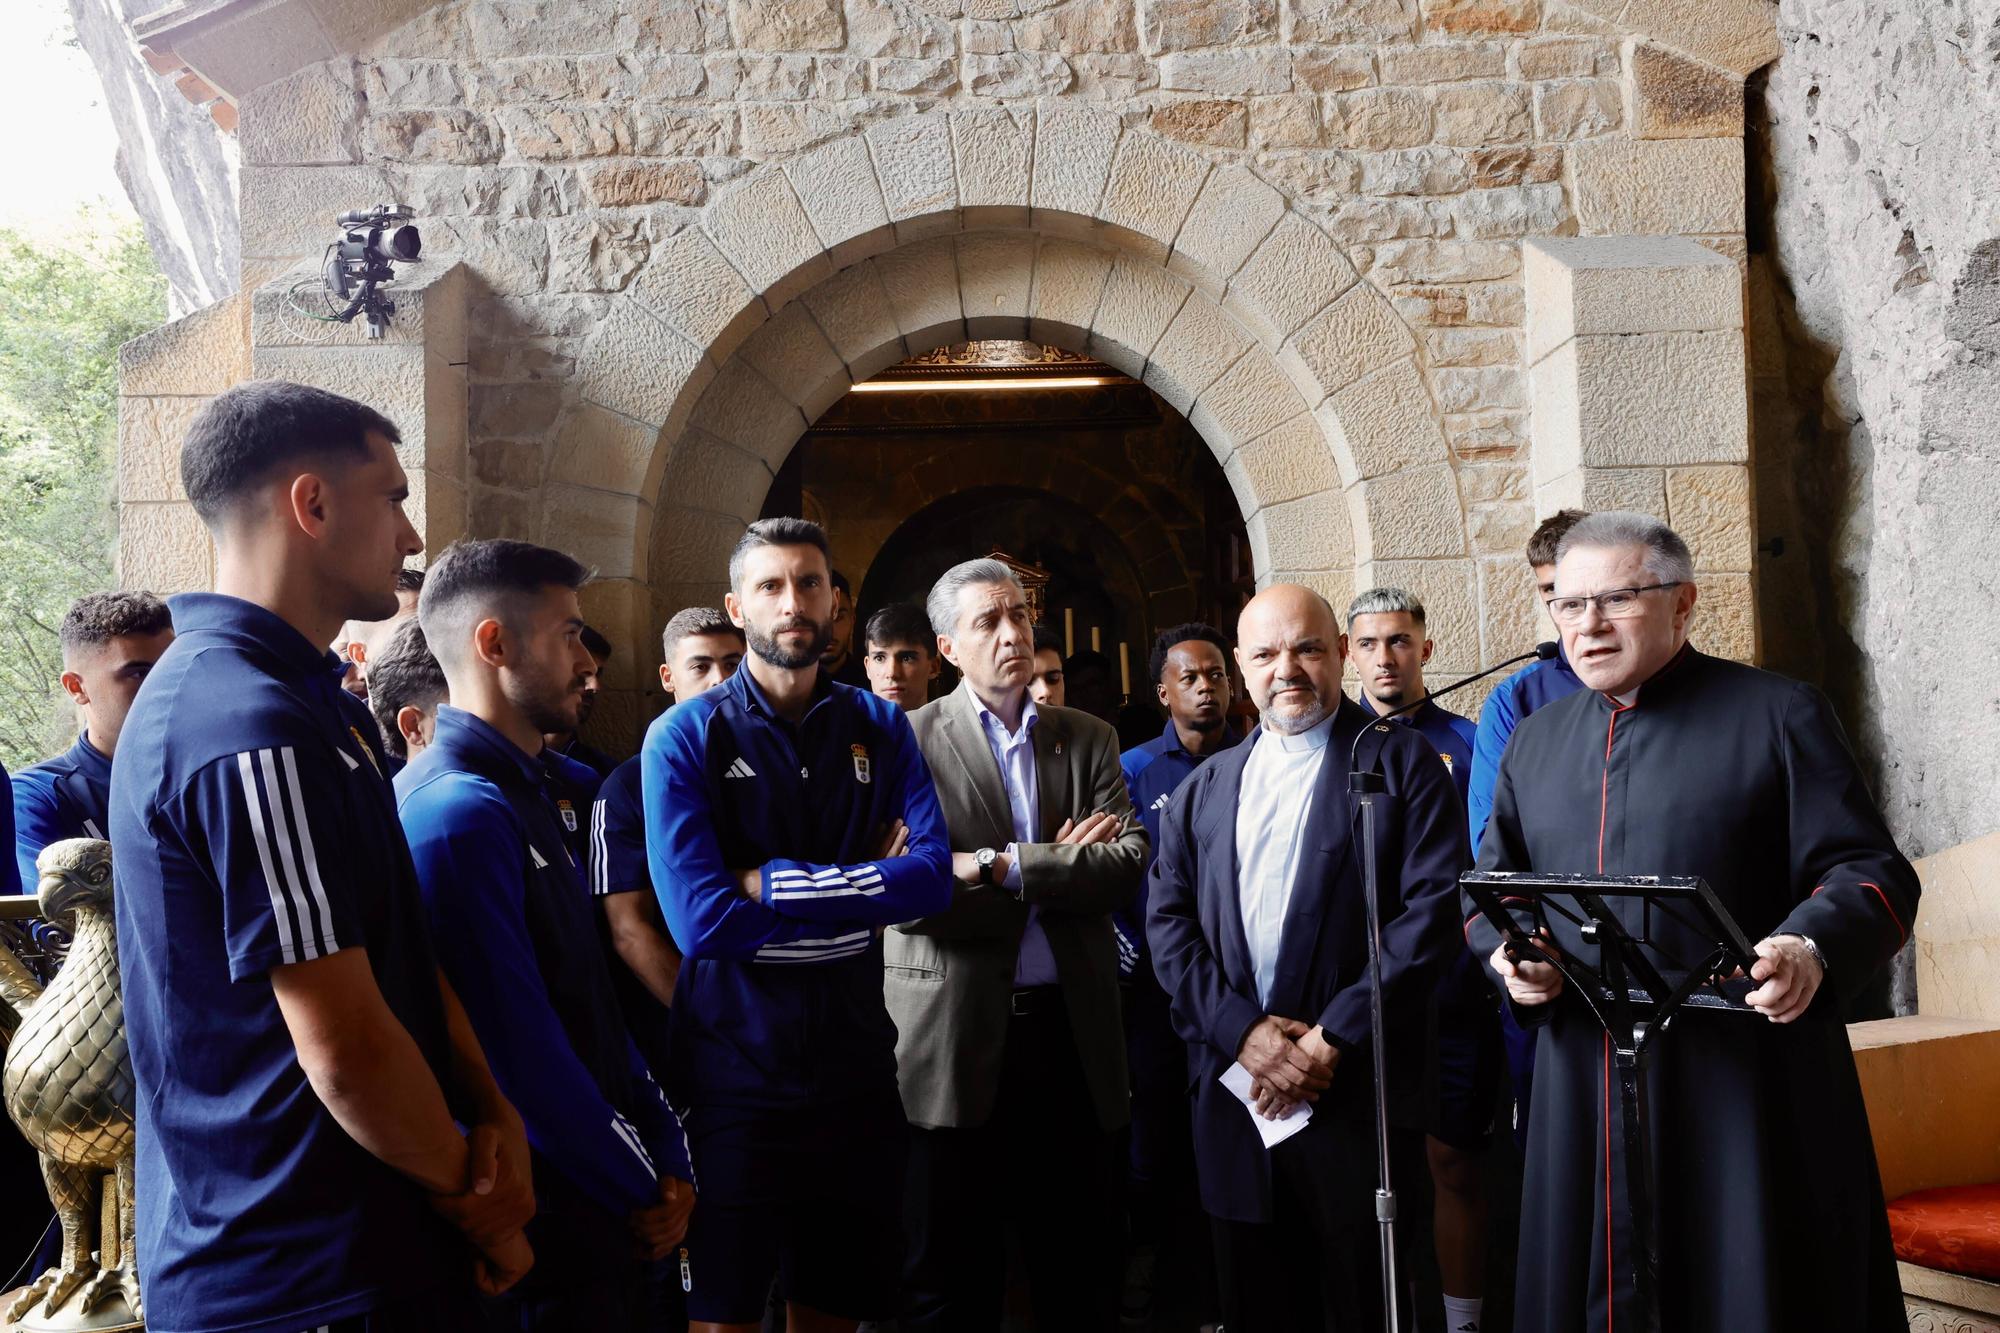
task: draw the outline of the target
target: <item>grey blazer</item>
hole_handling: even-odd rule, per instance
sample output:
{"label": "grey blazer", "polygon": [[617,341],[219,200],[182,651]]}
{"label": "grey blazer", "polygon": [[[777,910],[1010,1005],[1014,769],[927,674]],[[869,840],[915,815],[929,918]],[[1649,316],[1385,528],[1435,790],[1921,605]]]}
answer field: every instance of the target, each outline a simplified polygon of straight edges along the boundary
{"label": "grey blazer", "polygon": [[[1133,899],[1147,861],[1147,838],[1122,779],[1116,732],[1094,716],[1063,708],[1040,708],[1034,732],[1041,837],[1051,840],[1064,821],[1103,809],[1124,820],[1124,832],[1110,844],[1080,848],[1044,842],[1020,846],[1021,893],[959,881],[948,911],[891,928],[885,935],[885,996],[898,1030],[897,1054],[902,1101],[909,1121],[922,1127],[976,1127],[988,1121],[996,1101],[1019,946],[1033,903],[1041,913],[1091,1097],[1103,1128],[1115,1129],[1129,1122],[1128,1079],[1111,911]],[[914,712],[910,719],[933,778],[955,852],[1002,847],[1015,839],[1005,787],[967,684]]]}

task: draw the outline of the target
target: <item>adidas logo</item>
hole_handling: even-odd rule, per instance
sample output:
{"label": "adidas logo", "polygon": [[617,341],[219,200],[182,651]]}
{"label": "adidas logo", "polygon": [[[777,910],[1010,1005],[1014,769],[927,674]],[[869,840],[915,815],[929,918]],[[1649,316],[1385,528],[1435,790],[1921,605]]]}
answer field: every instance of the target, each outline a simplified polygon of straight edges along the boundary
{"label": "adidas logo", "polygon": [[743,758],[739,757],[725,770],[724,778],[754,778],[756,775],[754,771]]}
{"label": "adidas logo", "polygon": [[1170,794],[1162,794],[1152,804],[1151,808],[1155,810],[1164,810],[1170,803]]}

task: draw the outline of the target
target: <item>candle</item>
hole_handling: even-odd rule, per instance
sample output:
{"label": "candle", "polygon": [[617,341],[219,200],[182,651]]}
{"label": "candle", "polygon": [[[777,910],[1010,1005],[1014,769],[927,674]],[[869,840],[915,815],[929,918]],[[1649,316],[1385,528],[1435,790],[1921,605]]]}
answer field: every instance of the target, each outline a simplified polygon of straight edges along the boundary
{"label": "candle", "polygon": [[1129,700],[1132,693],[1130,675],[1128,644],[1122,640],[1119,644],[1119,657],[1122,695]]}
{"label": "candle", "polygon": [[1100,627],[1094,626],[1090,630],[1091,650],[1094,652],[1101,652],[1101,644]]}
{"label": "candle", "polygon": [[1065,658],[1074,654],[1075,649],[1074,620],[1073,608],[1065,608],[1063,613],[1064,633],[1064,654]]}

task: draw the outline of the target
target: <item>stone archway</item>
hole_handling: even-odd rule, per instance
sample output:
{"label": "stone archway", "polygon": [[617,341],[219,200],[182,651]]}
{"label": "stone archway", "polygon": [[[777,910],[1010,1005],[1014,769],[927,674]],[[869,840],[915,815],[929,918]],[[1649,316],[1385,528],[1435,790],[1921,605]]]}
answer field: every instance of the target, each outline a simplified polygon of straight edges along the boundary
{"label": "stone archway", "polygon": [[1260,581],[1302,579],[1339,600],[1358,582],[1403,582],[1427,598],[1441,640],[1468,664],[1480,653],[1482,618],[1454,469],[1409,328],[1321,228],[1255,175],[1091,109],[941,112],[895,120],[752,171],[713,199],[700,222],[654,244],[649,265],[618,297],[578,363],[544,494],[545,530],[594,534],[576,545],[605,574],[589,612],[631,640],[649,635],[661,609],[719,596],[727,549],[760,507],[775,470],[812,420],[852,384],[907,356],[967,338],[1028,338],[1089,353],[1143,381],[1188,417],[1226,470],[1245,520]]}

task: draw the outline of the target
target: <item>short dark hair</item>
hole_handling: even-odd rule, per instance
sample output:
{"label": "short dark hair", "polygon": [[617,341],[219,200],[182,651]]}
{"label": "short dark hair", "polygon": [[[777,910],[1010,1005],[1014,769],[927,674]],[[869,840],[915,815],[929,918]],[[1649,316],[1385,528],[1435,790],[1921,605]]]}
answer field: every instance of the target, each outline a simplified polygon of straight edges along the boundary
{"label": "short dark hair", "polygon": [[739,641],[744,640],[744,631],[733,623],[721,609],[710,607],[688,607],[677,612],[668,622],[662,634],[662,659],[670,666],[679,642],[687,637],[720,634],[734,635]]}
{"label": "short dark hair", "polygon": [[1065,659],[1064,666],[1065,674],[1069,676],[1095,671],[1101,672],[1108,678],[1112,675],[1113,667],[1110,658],[1100,651],[1089,649],[1080,649]]}
{"label": "short dark hair", "polygon": [[394,589],[399,593],[420,593],[425,581],[425,572],[421,568],[405,566],[397,571]]}
{"label": "short dark hair", "polygon": [[750,552],[761,547],[807,545],[815,547],[830,562],[830,552],[824,532],[818,524],[801,518],[782,516],[758,520],[750,524],[731,553],[728,569],[730,587],[735,590],[740,584],[745,563]]}
{"label": "short dark hair", "polygon": [[587,624],[582,627],[580,638],[583,646],[594,658],[602,661],[607,660],[613,655],[613,649],[609,640],[600,632]]}
{"label": "short dark hair", "polygon": [[368,706],[375,719],[387,751],[398,758],[407,758],[407,745],[396,722],[397,713],[406,705],[429,711],[449,698],[449,687],[441,667],[431,650],[418,617],[407,617],[398,623],[383,649],[368,660]]}
{"label": "short dark hair", "polygon": [[851,585],[845,575],[837,569],[832,569],[830,573],[830,583],[835,590],[847,594],[852,597]]}
{"label": "short dark hair", "polygon": [[904,643],[919,646],[932,657],[936,657],[936,640],[925,610],[914,603],[896,602],[882,607],[869,618],[864,631],[863,648]]}
{"label": "short dark hair", "polygon": [[1545,519],[1535,528],[1526,545],[1525,554],[1527,562],[1533,568],[1557,563],[1560,542],[1576,524],[1588,515],[1589,511],[1571,508],[1566,508]]}
{"label": "short dark hair", "polygon": [[464,540],[451,545],[432,563],[419,602],[418,615],[434,653],[441,662],[448,655],[456,660],[464,650],[464,637],[479,620],[496,613],[503,619],[518,610],[520,602],[552,586],[576,590],[589,580],[590,570],[572,557],[551,548],[511,539]]}
{"label": "short dark hair", "polygon": [[1063,643],[1061,637],[1048,625],[1036,624],[1033,630],[1033,653],[1038,654],[1045,651],[1054,652],[1060,661],[1063,655]]}
{"label": "short dark hair", "polygon": [[237,385],[216,396],[197,413],[182,447],[181,468],[182,487],[202,521],[213,530],[248,493],[287,467],[299,468],[326,461],[357,462],[367,459],[367,433],[376,432],[393,444],[402,442],[398,428],[383,415],[367,405],[317,387],[280,380],[256,380]]}
{"label": "short dark hair", "polygon": [[148,591],[115,591],[89,594],[78,598],[71,604],[60,625],[59,638],[65,653],[74,648],[100,646],[117,637],[132,634],[154,635],[174,628],[167,604]]}
{"label": "short dark hair", "polygon": [[1189,622],[1163,630],[1156,636],[1149,659],[1149,680],[1155,684],[1160,683],[1167,657],[1173,647],[1188,641],[1201,641],[1213,644],[1221,652],[1226,667],[1230,654],[1230,644],[1219,629],[1202,622]]}

